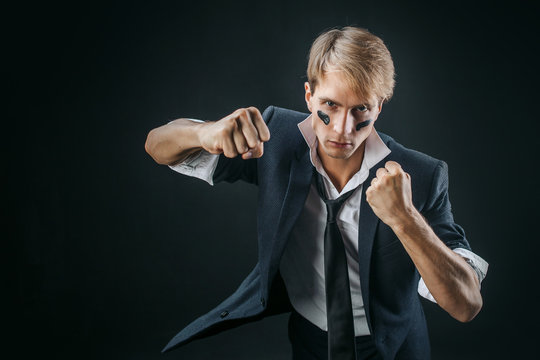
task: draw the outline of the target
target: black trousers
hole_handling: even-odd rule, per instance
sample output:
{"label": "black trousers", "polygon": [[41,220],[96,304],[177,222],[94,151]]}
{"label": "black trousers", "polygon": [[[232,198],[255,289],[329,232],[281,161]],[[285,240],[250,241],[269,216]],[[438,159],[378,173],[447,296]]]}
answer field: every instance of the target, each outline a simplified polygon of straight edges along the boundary
{"label": "black trousers", "polygon": [[[290,316],[288,326],[288,335],[292,346],[293,360],[328,360],[327,332],[320,329],[302,316],[293,309]],[[355,338],[357,355],[357,360],[377,360],[382,359],[378,353],[370,335],[366,336],[359,336]]]}

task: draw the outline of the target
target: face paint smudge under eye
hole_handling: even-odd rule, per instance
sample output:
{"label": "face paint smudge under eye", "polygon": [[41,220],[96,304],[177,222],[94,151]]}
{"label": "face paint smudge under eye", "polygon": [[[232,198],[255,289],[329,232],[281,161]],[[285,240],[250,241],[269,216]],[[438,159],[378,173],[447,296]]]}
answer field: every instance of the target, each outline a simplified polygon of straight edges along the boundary
{"label": "face paint smudge under eye", "polygon": [[368,126],[371,122],[373,120],[369,119],[367,120],[366,120],[362,122],[357,124],[356,126],[356,130],[358,131],[362,128]]}
{"label": "face paint smudge under eye", "polygon": [[328,115],[325,113],[319,110],[318,109],[317,113],[319,117],[323,122],[326,126],[327,125],[330,123],[330,119]]}

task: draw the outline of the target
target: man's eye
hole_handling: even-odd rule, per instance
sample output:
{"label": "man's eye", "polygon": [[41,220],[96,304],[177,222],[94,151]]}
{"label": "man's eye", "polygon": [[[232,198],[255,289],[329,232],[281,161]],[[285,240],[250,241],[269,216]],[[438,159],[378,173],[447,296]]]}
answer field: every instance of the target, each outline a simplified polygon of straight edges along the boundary
{"label": "man's eye", "polygon": [[326,105],[327,105],[331,107],[336,106],[334,105],[336,104],[331,101],[326,101]]}
{"label": "man's eye", "polygon": [[357,110],[362,111],[360,112],[364,112],[368,110],[367,106],[363,105],[358,107],[357,106]]}

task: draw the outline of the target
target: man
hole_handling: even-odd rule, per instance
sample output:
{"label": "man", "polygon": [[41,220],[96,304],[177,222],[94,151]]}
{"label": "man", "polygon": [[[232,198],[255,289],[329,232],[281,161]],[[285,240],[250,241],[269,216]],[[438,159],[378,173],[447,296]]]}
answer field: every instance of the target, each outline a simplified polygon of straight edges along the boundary
{"label": "man", "polygon": [[243,180],[258,185],[258,263],[236,292],[217,307],[188,326],[171,340],[164,352],[198,338],[274,314],[290,310],[289,333],[294,359],[428,359],[430,354],[426,325],[418,294],[436,302],[453,317],[464,322],[474,318],[482,306],[480,284],[487,270],[487,263],[472,252],[460,226],[454,223],[448,196],[447,167],[444,162],[401,146],[390,137],[375,130],[374,126],[384,103],[392,97],[394,83],[394,67],[390,54],[381,39],[362,29],[347,27],[322,33],[312,45],[305,84],[305,99],[310,115],[273,107],[267,108],[262,115],[256,108],[240,109],[218,121],[205,123],[182,118],[151,131],[146,142],[146,150],[159,164],[165,164],[182,173],[203,179],[210,183]]}

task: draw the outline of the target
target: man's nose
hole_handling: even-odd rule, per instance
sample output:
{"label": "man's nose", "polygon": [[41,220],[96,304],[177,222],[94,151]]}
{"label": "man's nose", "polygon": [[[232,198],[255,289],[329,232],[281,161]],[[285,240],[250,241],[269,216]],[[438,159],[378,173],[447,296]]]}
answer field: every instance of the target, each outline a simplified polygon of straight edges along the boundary
{"label": "man's nose", "polygon": [[348,134],[352,133],[355,125],[355,119],[351,111],[346,111],[333,118],[332,121],[333,128],[336,133],[343,134]]}

